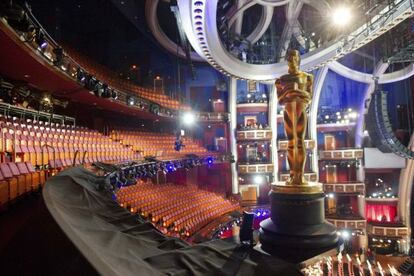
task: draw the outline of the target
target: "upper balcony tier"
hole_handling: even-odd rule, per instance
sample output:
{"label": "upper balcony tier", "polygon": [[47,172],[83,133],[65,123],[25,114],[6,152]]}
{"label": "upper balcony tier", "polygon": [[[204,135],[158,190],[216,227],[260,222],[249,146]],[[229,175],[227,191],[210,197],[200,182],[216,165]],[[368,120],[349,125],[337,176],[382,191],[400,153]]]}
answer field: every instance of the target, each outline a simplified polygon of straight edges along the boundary
{"label": "upper balcony tier", "polygon": [[408,227],[404,226],[403,224],[397,223],[391,223],[369,222],[368,225],[367,230],[369,234],[382,237],[394,237],[399,238],[406,237],[408,234]]}
{"label": "upper balcony tier", "polygon": [[[288,140],[278,140],[278,150],[281,151],[286,151],[288,148]],[[315,141],[313,140],[305,140],[305,146],[307,150],[313,150],[315,147]]]}
{"label": "upper balcony tier", "polygon": [[319,160],[343,160],[362,159],[363,157],[363,149],[357,148],[348,148],[350,149],[346,149],[326,150],[321,150],[319,153]]}
{"label": "upper balcony tier", "polygon": [[324,185],[324,189],[326,193],[349,193],[353,194],[355,193],[360,194],[364,194],[365,192],[365,184],[362,182],[341,182],[339,183],[325,183]]}
{"label": "upper balcony tier", "polygon": [[238,103],[236,107],[237,107],[237,112],[239,113],[248,112],[252,113],[253,112],[268,112],[269,104],[266,102],[257,102],[253,103]]}
{"label": "upper balcony tier", "polygon": [[327,215],[326,218],[327,220],[339,229],[355,229],[364,230],[366,227],[366,220],[361,217],[356,217],[358,216],[352,217],[339,217]]}
{"label": "upper balcony tier", "polygon": [[238,171],[240,174],[261,173],[273,173],[274,169],[274,168],[273,164],[269,163],[270,164],[247,164],[243,165],[239,164],[238,167]]}
{"label": "upper balcony tier", "polygon": [[270,129],[256,129],[254,130],[237,130],[237,140],[241,141],[244,140],[270,140],[272,137],[272,130]]}
{"label": "upper balcony tier", "polygon": [[[304,177],[306,181],[311,182],[316,182],[317,180],[317,173],[313,172],[305,172]],[[289,172],[281,172],[279,176],[280,181],[283,182],[287,181],[289,178]]]}
{"label": "upper balcony tier", "polygon": [[[179,116],[179,110],[188,110],[188,106],[183,105],[177,101],[154,91],[134,85],[118,78],[110,77],[108,72],[102,74],[99,68],[88,67],[90,71],[69,55],[52,39],[46,35],[45,42],[40,47],[35,41],[28,38],[29,34],[14,30],[5,20],[0,19],[0,44],[3,48],[0,52],[0,74],[4,77],[28,83],[32,86],[51,93],[53,97],[58,93],[68,98],[72,101],[86,104],[121,113],[137,116],[143,119],[155,119],[162,117],[169,119]],[[208,113],[197,116],[200,121],[215,121],[219,119],[225,121],[228,116],[224,113],[222,114]],[[87,80],[92,81],[101,88],[92,94],[92,88],[86,85]],[[105,87],[108,96],[104,96],[101,92]],[[14,64],[20,64],[23,66],[11,66]],[[135,101],[129,101],[131,96]]]}

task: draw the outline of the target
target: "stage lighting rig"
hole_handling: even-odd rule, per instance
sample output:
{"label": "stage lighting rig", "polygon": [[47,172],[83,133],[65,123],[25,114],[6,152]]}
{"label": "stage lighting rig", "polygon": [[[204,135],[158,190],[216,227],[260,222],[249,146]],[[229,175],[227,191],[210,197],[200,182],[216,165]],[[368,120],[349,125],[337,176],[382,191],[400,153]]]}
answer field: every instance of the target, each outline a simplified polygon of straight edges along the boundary
{"label": "stage lighting rig", "polygon": [[127,104],[130,106],[136,105],[135,104],[136,101],[134,97],[130,96],[128,96],[127,99]]}
{"label": "stage lighting rig", "polygon": [[84,85],[86,80],[86,75],[84,71],[80,68],[77,68],[76,75],[76,77],[78,81],[79,82]]}
{"label": "stage lighting rig", "polygon": [[46,42],[45,36],[42,29],[38,28],[36,31],[36,33],[35,40],[40,50],[45,50],[48,45],[47,40]]}
{"label": "stage lighting rig", "polygon": [[55,66],[62,66],[64,61],[64,53],[62,48],[60,47],[53,49],[53,53],[55,54],[55,58],[53,62]]}

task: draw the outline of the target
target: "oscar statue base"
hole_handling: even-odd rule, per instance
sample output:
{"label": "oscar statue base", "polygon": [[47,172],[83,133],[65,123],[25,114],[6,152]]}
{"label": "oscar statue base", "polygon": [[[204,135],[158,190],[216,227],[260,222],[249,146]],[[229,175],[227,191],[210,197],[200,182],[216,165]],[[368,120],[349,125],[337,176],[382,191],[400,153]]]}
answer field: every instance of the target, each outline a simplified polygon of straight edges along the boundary
{"label": "oscar statue base", "polygon": [[299,263],[327,251],[339,246],[339,241],[336,228],[325,220],[324,215],[324,194],[320,192],[312,194],[308,193],[297,194],[278,192],[274,190],[270,193],[271,201],[271,218],[261,222],[259,236],[262,250],[268,253],[293,263]]}

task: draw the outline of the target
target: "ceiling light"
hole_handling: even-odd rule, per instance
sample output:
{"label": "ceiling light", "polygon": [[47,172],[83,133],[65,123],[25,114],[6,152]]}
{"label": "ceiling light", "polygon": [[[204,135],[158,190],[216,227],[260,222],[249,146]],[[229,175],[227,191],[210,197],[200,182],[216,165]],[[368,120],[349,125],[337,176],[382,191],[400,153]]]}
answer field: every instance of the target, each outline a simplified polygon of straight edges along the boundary
{"label": "ceiling light", "polygon": [[333,10],[331,15],[332,19],[332,21],[336,26],[343,27],[349,24],[352,18],[351,10],[349,7],[343,6],[341,6],[334,9]]}

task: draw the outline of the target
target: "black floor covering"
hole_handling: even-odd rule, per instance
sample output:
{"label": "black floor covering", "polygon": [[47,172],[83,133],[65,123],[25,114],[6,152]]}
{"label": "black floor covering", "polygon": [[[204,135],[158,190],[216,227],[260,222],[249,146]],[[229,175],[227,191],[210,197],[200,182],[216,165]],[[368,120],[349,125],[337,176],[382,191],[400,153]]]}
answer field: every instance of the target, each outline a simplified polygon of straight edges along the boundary
{"label": "black floor covering", "polygon": [[33,195],[29,195],[10,206],[7,210],[0,211],[0,273],[2,275],[99,275],[96,271],[82,255],[62,231],[49,213],[45,205],[41,193]]}

